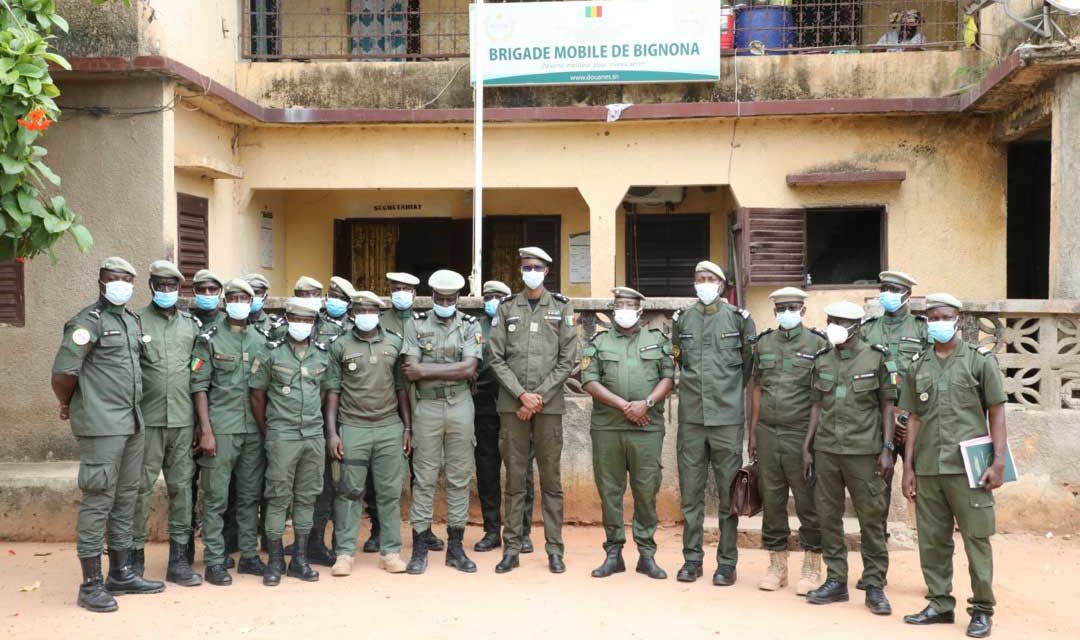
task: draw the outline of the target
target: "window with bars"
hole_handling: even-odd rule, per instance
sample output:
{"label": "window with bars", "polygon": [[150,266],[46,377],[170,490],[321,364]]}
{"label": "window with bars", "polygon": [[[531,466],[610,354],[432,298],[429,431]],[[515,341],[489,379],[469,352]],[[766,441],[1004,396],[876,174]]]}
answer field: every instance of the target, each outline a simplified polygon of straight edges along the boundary
{"label": "window with bars", "polygon": [[852,46],[860,44],[860,34],[863,22],[861,0],[794,0],[791,6],[794,26],[796,33],[794,46],[798,48]]}

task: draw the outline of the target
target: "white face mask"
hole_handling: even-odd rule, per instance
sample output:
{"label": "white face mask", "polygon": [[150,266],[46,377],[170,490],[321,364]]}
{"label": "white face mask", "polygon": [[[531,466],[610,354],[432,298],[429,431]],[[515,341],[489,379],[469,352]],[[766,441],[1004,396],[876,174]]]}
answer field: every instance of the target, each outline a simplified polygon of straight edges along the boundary
{"label": "white face mask", "polygon": [[834,345],[839,345],[847,342],[850,336],[849,329],[838,324],[831,323],[827,325],[826,332],[829,341]]}
{"label": "white face mask", "polygon": [[105,284],[105,297],[110,303],[120,306],[124,305],[131,299],[133,292],[133,283],[122,281],[111,281]]}
{"label": "white face mask", "polygon": [[522,272],[522,279],[526,287],[530,289],[536,289],[542,285],[545,277],[545,274],[541,271],[531,271],[527,272]]}
{"label": "white face mask", "polygon": [[370,331],[378,325],[379,321],[379,315],[372,313],[362,313],[356,315],[353,319],[355,327],[362,332]]}
{"label": "white face mask", "polygon": [[311,334],[315,323],[293,322],[288,322],[288,333],[293,340],[300,342],[307,340]]}
{"label": "white face mask", "polygon": [[400,310],[406,310],[412,307],[414,297],[412,291],[401,290],[391,292],[391,301],[394,308]]}
{"label": "white face mask", "polygon": [[226,305],[226,311],[229,317],[235,320],[244,320],[249,316],[251,309],[251,304],[244,302],[228,302]]}
{"label": "white face mask", "polygon": [[637,323],[641,313],[639,309],[616,309],[614,312],[614,320],[619,326],[625,329],[631,328]]}
{"label": "white face mask", "polygon": [[703,304],[708,305],[713,303],[718,298],[720,290],[720,285],[717,283],[696,283],[694,288],[699,299]]}

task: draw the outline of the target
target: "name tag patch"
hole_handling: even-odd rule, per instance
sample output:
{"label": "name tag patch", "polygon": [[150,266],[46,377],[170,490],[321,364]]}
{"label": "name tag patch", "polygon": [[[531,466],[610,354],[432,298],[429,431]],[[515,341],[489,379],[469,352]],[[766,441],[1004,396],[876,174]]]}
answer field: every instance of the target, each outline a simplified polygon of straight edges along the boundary
{"label": "name tag patch", "polygon": [[723,338],[739,337],[741,332],[737,331],[733,331],[735,332],[730,332],[722,333],[720,337]]}
{"label": "name tag patch", "polygon": [[873,372],[866,373],[860,374],[853,376],[853,380],[859,380],[872,378],[877,375]]}
{"label": "name tag patch", "polygon": [[799,352],[797,352],[796,355],[798,357],[810,360],[814,360],[816,358],[815,354],[810,354]]}

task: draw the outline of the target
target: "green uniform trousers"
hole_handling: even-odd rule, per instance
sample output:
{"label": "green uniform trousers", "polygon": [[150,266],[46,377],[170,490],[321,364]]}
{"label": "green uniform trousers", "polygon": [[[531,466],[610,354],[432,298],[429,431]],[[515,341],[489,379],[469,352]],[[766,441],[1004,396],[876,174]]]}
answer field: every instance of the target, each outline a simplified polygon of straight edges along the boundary
{"label": "green uniform trousers", "polygon": [[927,600],[940,612],[954,611],[956,600],[952,597],[953,555],[954,551],[953,532],[954,519],[960,532],[969,563],[969,574],[973,596],[969,600],[968,613],[983,612],[992,614],[995,603],[992,587],[993,565],[990,537],[996,530],[993,494],[980,488],[971,489],[964,474],[917,476],[916,497],[916,514],[921,566],[927,589]]}
{"label": "green uniform trousers", "polygon": [[632,536],[641,557],[654,557],[656,550],[654,535],[657,525],[656,500],[662,477],[660,460],[664,435],[662,431],[595,430],[591,432],[594,477],[602,507],[602,519],[606,536],[605,551],[614,546],[623,546],[626,540],[623,511],[623,506],[628,474],[633,500]]}
{"label": "green uniform trousers", "polygon": [[860,549],[863,561],[862,581],[868,586],[883,588],[889,562],[882,516],[884,505],[885,482],[876,473],[876,455],[843,455],[817,451],[814,456],[816,471],[815,500],[821,528],[822,552],[828,571],[828,578],[847,584],[848,578],[847,549],[844,536],[843,521],[846,488],[851,497],[860,528]]}
{"label": "green uniform trousers", "polygon": [[195,470],[192,447],[193,439],[193,427],[174,428],[146,427],[144,431],[144,454],[140,489],[135,509],[134,530],[134,549],[143,549],[148,537],[149,504],[158,475],[163,473],[166,482],[168,501],[168,534],[171,541],[185,545],[191,536],[192,526],[190,515],[193,509],[193,477]]}
{"label": "green uniform trousers", "polygon": [[[475,419],[476,431],[476,441],[475,460],[478,498],[480,503],[485,533],[499,534],[501,528],[501,515],[502,495],[501,491],[502,459],[499,448],[500,421],[498,415],[477,414]],[[529,535],[531,529],[534,498],[534,486],[533,463],[535,456],[531,452],[527,470],[524,515],[522,522],[522,535]]]}
{"label": "green uniform trousers", "polygon": [[410,521],[414,531],[422,532],[432,527],[435,495],[441,468],[445,466],[447,513],[447,526],[451,528],[464,528],[467,523],[470,487],[475,465],[474,453],[475,443],[473,402],[471,397],[463,393],[453,405],[440,398],[421,398],[417,400],[412,418],[413,436],[413,464],[415,476],[410,509]]}
{"label": "green uniform trousers", "polygon": [[718,521],[720,534],[717,552],[717,565],[736,566],[738,558],[737,541],[738,517],[730,514],[730,487],[742,463],[742,450],[745,427],[741,425],[709,427],[696,423],[680,423],[677,435],[677,454],[682,511],[684,516],[683,552],[684,560],[690,562],[703,562],[703,532],[705,509],[705,490],[710,465],[714,474],[718,492]]}
{"label": "green uniform trousers", "polygon": [[265,527],[268,539],[279,539],[283,537],[286,519],[291,504],[294,533],[308,533],[312,527],[314,502],[322,490],[325,460],[325,437],[312,437],[299,440],[267,440],[265,444],[266,458],[265,493],[268,503]]}
{"label": "green uniform trousers", "polygon": [[313,524],[316,529],[324,529],[329,521],[335,516],[336,510],[336,491],[335,484],[330,476],[332,459],[327,453],[324,463],[324,476],[323,489],[317,497],[313,509]]}
{"label": "green uniform trousers", "polygon": [[400,525],[400,501],[407,465],[403,448],[404,425],[399,422],[388,426],[374,427],[341,426],[340,431],[344,452],[343,461],[332,460],[332,476],[337,485],[335,489],[335,550],[338,556],[353,556],[356,551],[366,485],[370,479],[377,490],[380,552],[384,554],[400,552],[402,544]]}
{"label": "green uniform trousers", "polygon": [[780,430],[768,425],[758,423],[756,431],[759,476],[758,481],[763,505],[762,536],[763,547],[770,551],[783,551],[787,549],[790,528],[788,518],[788,499],[789,491],[794,498],[796,513],[800,522],[799,541],[803,550],[821,553],[821,535],[812,490],[803,479],[802,466],[802,451],[805,434],[788,429]]}
{"label": "green uniform trousers", "polygon": [[82,494],[77,521],[77,555],[82,558],[100,556],[103,549],[103,539],[107,538],[109,549],[131,549],[133,541],[133,520],[135,505],[138,498],[144,451],[144,435],[141,431],[132,435],[77,437],[80,454],[80,465],[78,475],[78,486]]}
{"label": "green uniform trousers", "polygon": [[515,413],[500,413],[500,454],[506,465],[505,512],[504,536],[505,548],[520,552],[525,530],[522,524],[526,516],[526,488],[534,454],[539,474],[545,537],[545,550],[547,554],[564,555],[562,531],[564,502],[560,471],[563,439],[561,414],[536,414],[527,422],[519,420]]}
{"label": "green uniform trousers", "polygon": [[238,547],[242,557],[256,557],[260,505],[266,463],[262,438],[259,433],[249,434],[224,434],[215,436],[216,456],[201,455],[198,462],[201,469],[203,496],[202,538],[205,546],[204,561],[207,567],[224,564],[226,553],[226,514],[230,504],[230,486],[236,486],[232,506],[236,519]]}

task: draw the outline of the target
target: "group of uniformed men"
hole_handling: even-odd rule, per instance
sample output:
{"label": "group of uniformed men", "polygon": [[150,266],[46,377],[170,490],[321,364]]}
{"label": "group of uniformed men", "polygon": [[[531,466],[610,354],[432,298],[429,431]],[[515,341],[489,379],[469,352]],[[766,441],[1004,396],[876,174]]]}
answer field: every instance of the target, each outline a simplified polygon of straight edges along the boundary
{"label": "group of uniformed men", "polygon": [[[446,564],[466,573],[477,571],[463,544],[472,475],[476,474],[485,530],[474,551],[504,550],[495,573],[509,573],[529,551],[534,461],[538,468],[548,569],[564,573],[561,477],[563,386],[579,361],[576,317],[569,299],[543,287],[553,259],[538,247],[520,249],[523,291],[515,295],[501,281],[483,283],[484,313],[477,319],[456,309],[464,277],[446,269],[431,274],[432,311],[412,310],[418,279],[407,273],[388,273],[391,305],[335,276],[326,292],[313,278],[300,277],[281,317],[263,311],[270,283],[258,273],[224,282],[206,269],[193,276],[194,312],[176,307],[184,275],[164,259],[150,265],[151,304],[136,313],[127,309],[137,271],[122,258],[108,258],[99,270],[99,299],[67,323],[53,369],[52,386],[80,447],[78,549],[83,575],[77,604],[93,611],[116,611],[115,595],[161,592],[165,583],[144,578],[149,500],[161,472],[167,484],[169,552],[166,580],[189,587],[202,583],[193,565],[193,487],[198,476],[203,490],[202,531],[207,582],[230,585],[230,567],[277,586],[283,574],[312,582],[320,576],[310,563],[329,565],[335,577],[351,574],[364,502],[373,523],[365,548],[387,572],[422,574],[430,551],[446,548]],[[771,563],[758,588],[772,592],[788,585],[788,494],[793,494],[804,557],[796,592],[815,605],[849,600],[843,521],[846,489],[860,524],[865,604],[875,614],[888,615],[886,521],[894,463],[903,455],[903,493],[914,502],[928,606],[904,620],[912,624],[952,623],[955,605],[951,591],[954,520],[965,544],[972,586],[969,637],[987,637],[991,633],[993,493],[1003,480],[1005,432],[1003,383],[993,355],[962,340],[956,328],[961,302],[947,293],[926,296],[926,317],[909,312],[914,278],[896,270],[880,274],[881,317],[865,318],[862,305],[841,301],[826,306],[827,331],[804,327],[806,293],[790,286],[771,293],[778,326],[758,334],[749,313],[725,301],[726,277],[718,265],[702,260],[693,273],[698,301],[674,314],[671,337],[641,322],[645,296],[627,287],[615,287],[611,328],[599,327],[580,354],[581,382],[594,401],[591,422],[593,469],[602,506],[605,559],[591,574],[599,579],[625,570],[623,502],[628,478],[634,505],[631,533],[639,555],[635,571],[660,580],[668,576],[655,560],[656,499],[662,477],[663,409],[679,367],[677,462],[684,525],[682,583],[702,577],[705,488],[710,467],[719,489],[719,540],[713,585],[736,583],[737,525],[728,489],[741,465],[746,424],[749,455],[759,463],[763,516],[762,539]],[[958,443],[990,432],[996,457],[976,489],[968,487]],[[400,498],[407,473],[411,478],[412,556],[401,559]],[[445,474],[447,542],[431,531],[439,474]],[[282,539],[290,511],[295,542],[286,549]],[[500,524],[500,475],[505,467],[504,518]],[[108,541],[109,572],[101,575],[103,538]],[[326,548],[325,528],[333,520],[332,545]],[[257,555],[260,529],[268,562]]]}

